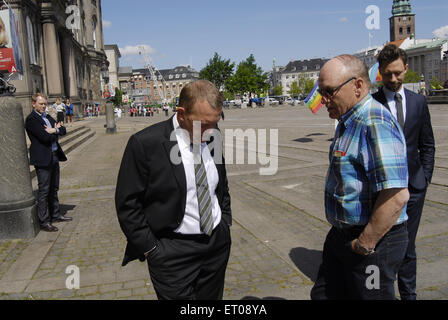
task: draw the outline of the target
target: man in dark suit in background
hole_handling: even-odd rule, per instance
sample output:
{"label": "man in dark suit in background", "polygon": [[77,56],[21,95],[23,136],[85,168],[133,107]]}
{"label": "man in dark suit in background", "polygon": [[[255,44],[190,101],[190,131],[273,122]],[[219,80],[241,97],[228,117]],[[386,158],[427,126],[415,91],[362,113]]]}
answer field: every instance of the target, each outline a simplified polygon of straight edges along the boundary
{"label": "man in dark suit in background", "polygon": [[224,158],[211,147],[214,143],[223,144],[219,139],[208,145],[205,141],[209,129],[216,130],[223,106],[221,94],[210,81],[200,80],[187,84],[181,91],[177,113],[168,120],[153,125],[131,136],[124,153],[118,177],[115,198],[118,219],[128,242],[122,266],[135,259],[143,261],[146,257],[152,282],[159,299],[222,299],[226,266],[229,258],[231,242],[230,234],[231,216],[230,200]]}
{"label": "man in dark suit in background", "polygon": [[25,124],[26,131],[31,142],[30,151],[30,164],[35,166],[38,183],[38,191],[37,208],[40,225],[42,230],[50,232],[58,231],[58,228],[52,225],[52,222],[64,222],[73,220],[69,217],[64,217],[60,210],[58,196],[60,173],[59,161],[66,161],[67,159],[58,142],[58,136],[67,134],[62,122],[58,123],[45,112],[47,104],[47,98],[42,94],[38,93],[32,96],[32,104],[33,110],[26,119]]}
{"label": "man in dark suit in background", "polygon": [[408,68],[406,52],[394,45],[387,45],[380,53],[378,57],[379,69],[382,76],[384,86],[372,96],[387,108],[399,122],[403,130],[406,139],[409,176],[409,185],[410,199],[407,206],[409,242],[407,252],[398,274],[398,286],[400,294],[402,300],[416,300],[416,269],[417,265],[416,256],[415,241],[425,199],[427,187],[431,181],[434,167],[435,145],[429,110],[425,97],[403,88],[402,84]]}

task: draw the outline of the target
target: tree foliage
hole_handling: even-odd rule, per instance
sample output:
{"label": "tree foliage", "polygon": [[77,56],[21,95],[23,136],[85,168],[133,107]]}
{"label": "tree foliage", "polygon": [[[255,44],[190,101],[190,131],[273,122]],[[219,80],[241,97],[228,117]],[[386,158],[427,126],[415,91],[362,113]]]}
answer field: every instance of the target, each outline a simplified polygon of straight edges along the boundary
{"label": "tree foliage", "polygon": [[408,70],[403,81],[403,83],[418,83],[421,81],[421,77],[419,76],[417,72],[411,71],[413,70],[408,69]]}
{"label": "tree foliage", "polygon": [[199,76],[200,79],[205,79],[211,81],[220,90],[224,84],[225,85],[226,81],[232,76],[235,64],[228,60],[221,58],[219,54],[215,52],[214,57],[210,59],[207,65],[200,71]]}
{"label": "tree foliage", "polygon": [[269,89],[268,74],[262,71],[261,67],[257,66],[254,56],[251,54],[247,59],[239,64],[235,73],[232,77],[230,77],[226,83],[226,88],[230,91],[234,93],[242,94],[247,93],[260,95],[265,92]]}
{"label": "tree foliage", "polygon": [[117,107],[123,104],[122,98],[123,94],[123,92],[119,89],[116,86],[115,91],[115,96],[111,98],[112,101],[115,107]]}
{"label": "tree foliage", "polygon": [[282,85],[276,85],[273,89],[273,95],[275,96],[279,96],[283,95],[283,89]]}

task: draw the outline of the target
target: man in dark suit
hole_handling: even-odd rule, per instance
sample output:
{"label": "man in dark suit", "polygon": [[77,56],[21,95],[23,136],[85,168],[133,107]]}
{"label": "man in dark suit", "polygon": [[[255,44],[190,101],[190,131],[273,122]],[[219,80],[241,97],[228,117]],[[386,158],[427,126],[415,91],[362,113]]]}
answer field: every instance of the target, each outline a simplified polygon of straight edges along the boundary
{"label": "man in dark suit", "polygon": [[387,108],[399,122],[403,130],[406,139],[409,176],[409,185],[410,199],[407,206],[409,242],[407,252],[398,274],[398,286],[400,294],[402,300],[416,300],[416,256],[415,241],[425,199],[427,187],[431,181],[434,167],[435,145],[429,110],[425,97],[403,88],[403,81],[408,68],[406,52],[394,45],[387,45],[380,53],[378,57],[379,69],[382,76],[384,85],[373,97]]}
{"label": "man in dark suit", "polygon": [[[147,260],[151,279],[159,299],[222,299],[226,266],[229,258],[231,242],[230,234],[231,216],[230,199],[224,159],[218,150],[222,144],[216,129],[222,110],[222,96],[210,81],[200,80],[187,84],[181,91],[177,113],[168,120],[153,125],[131,136],[124,153],[118,177],[115,198],[118,220],[127,240],[127,246],[122,266],[135,259]],[[215,140],[207,144],[206,140],[210,132],[214,133]]]}
{"label": "man in dark suit", "polygon": [[38,93],[32,96],[32,102],[33,110],[27,117],[25,123],[26,131],[31,142],[30,151],[30,164],[35,166],[38,183],[38,189],[37,210],[41,229],[48,232],[55,232],[59,229],[51,224],[53,222],[64,222],[73,220],[69,217],[65,217],[60,211],[58,196],[60,173],[59,161],[66,161],[67,159],[58,142],[58,136],[66,134],[66,130],[62,123],[58,123],[46,113],[47,99],[43,94]]}

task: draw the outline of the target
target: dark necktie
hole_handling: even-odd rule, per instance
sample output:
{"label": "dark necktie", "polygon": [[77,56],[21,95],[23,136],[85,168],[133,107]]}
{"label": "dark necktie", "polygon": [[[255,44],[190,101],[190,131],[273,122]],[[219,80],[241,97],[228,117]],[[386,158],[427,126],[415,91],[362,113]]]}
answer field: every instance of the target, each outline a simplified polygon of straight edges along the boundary
{"label": "dark necktie", "polygon": [[395,94],[395,98],[397,113],[397,119],[402,129],[404,129],[404,117],[402,100],[402,96],[398,93]]}
{"label": "dark necktie", "polygon": [[211,197],[209,191],[207,177],[205,167],[202,158],[199,154],[200,159],[200,163],[194,165],[195,171],[195,175],[197,194],[199,211],[200,219],[200,223],[201,231],[208,235],[211,235],[214,225],[212,217],[212,210]]}

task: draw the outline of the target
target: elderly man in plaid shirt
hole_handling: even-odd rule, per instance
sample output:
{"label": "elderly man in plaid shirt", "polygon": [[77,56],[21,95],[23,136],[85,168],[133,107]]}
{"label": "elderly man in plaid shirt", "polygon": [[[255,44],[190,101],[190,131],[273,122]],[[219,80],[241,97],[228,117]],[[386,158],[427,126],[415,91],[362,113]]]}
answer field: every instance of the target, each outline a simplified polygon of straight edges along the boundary
{"label": "elderly man in plaid shirt", "polygon": [[325,196],[326,218],[332,226],[324,243],[323,258],[314,287],[311,292],[311,299],[395,299],[394,283],[398,269],[406,251],[408,241],[406,223],[406,204],[409,198],[408,185],[408,174],[405,139],[399,124],[387,109],[373,99],[369,93],[371,84],[366,66],[356,57],[348,55],[341,55],[327,62],[322,69],[319,78],[319,92],[331,118],[340,120],[329,153],[330,163],[326,179]]}

